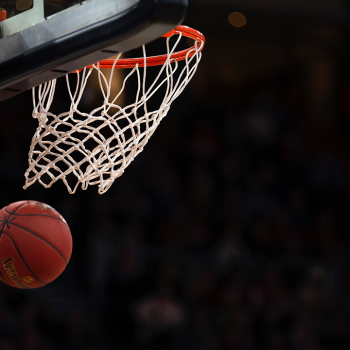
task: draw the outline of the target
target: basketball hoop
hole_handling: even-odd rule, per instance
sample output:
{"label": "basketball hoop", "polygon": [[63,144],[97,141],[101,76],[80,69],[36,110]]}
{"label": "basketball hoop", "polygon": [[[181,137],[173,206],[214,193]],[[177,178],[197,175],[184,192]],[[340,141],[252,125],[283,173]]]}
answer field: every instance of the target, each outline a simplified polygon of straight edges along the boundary
{"label": "basketball hoop", "polygon": [[[70,88],[69,75],[66,76],[67,86],[71,102],[69,111],[56,115],[49,111],[55,94],[56,79],[33,89],[33,117],[37,119],[39,124],[31,143],[29,154],[29,166],[25,174],[26,179],[24,189],[38,181],[47,189],[60,178],[71,194],[75,193],[80,184],[84,191],[90,185],[98,185],[99,194],[105,193],[117,178],[122,175],[125,169],[143,149],[161,121],[169,111],[171,103],[180,95],[195,73],[201,58],[205,40],[204,36],[196,30],[183,26],[178,26],[164,36],[166,43],[166,55],[146,57],[146,47],[142,46],[143,54],[142,58],[121,59],[121,52],[116,59],[102,61],[76,72],[77,78],[75,89]],[[92,72],[97,72],[104,104],[89,113],[80,112],[78,107],[88,80]],[[115,103],[132,76],[136,76],[137,84],[135,103],[122,107]],[[118,68],[129,68],[120,90],[115,96],[111,96],[113,72]],[[157,110],[149,111],[146,103],[163,89],[160,106]],[[146,88],[146,73],[149,67],[159,67],[157,75],[153,82]],[[195,44],[186,50],[176,51],[182,37],[193,39]],[[111,69],[110,78],[106,77],[100,69]],[[174,36],[178,36],[171,48],[170,40]]]}

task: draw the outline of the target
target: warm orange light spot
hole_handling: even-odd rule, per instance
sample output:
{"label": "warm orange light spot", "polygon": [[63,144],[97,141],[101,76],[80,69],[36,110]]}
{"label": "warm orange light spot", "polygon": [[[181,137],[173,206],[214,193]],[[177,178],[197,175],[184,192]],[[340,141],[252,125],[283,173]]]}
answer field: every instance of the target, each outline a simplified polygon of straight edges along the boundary
{"label": "warm orange light spot", "polygon": [[228,20],[231,25],[235,27],[243,27],[247,22],[246,18],[242,13],[238,12],[233,12],[228,16]]}
{"label": "warm orange light spot", "polygon": [[2,8],[0,8],[0,22],[6,20],[6,11]]}

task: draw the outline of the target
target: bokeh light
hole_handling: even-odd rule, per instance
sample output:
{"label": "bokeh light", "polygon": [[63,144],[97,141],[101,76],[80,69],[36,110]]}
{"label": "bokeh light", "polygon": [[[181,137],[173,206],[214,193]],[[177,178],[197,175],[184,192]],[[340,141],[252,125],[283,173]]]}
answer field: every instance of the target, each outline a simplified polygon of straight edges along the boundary
{"label": "bokeh light", "polygon": [[246,18],[243,13],[237,12],[233,12],[228,16],[228,20],[231,25],[235,27],[243,27],[247,22]]}

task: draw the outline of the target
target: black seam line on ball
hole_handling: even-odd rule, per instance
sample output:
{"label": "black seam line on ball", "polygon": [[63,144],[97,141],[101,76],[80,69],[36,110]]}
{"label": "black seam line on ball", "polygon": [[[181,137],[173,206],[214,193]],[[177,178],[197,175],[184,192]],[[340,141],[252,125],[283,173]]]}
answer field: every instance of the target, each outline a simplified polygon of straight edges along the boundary
{"label": "black seam line on ball", "polygon": [[10,239],[15,247],[15,248],[17,251],[17,252],[28,269],[37,280],[44,285],[46,285],[46,283],[45,283],[35,275],[33,271],[32,271],[27,263],[23,257],[17,246],[15,242],[10,235],[6,232],[3,233],[6,234]]}
{"label": "black seam line on ball", "polygon": [[[15,212],[26,204],[31,203],[33,202],[31,201],[27,201],[27,202],[23,204],[17,208],[16,208],[14,212],[9,212],[8,210],[8,206],[5,207],[5,212],[11,215],[15,214],[17,216],[46,216],[57,220],[61,222],[68,228],[69,228],[68,224],[63,220],[54,216],[43,214],[23,214],[17,213]],[[60,215],[58,212],[57,213]]]}
{"label": "black seam line on ball", "polygon": [[5,215],[4,214],[4,220],[0,220],[0,223],[4,224],[3,225],[0,232],[0,240],[2,235],[3,234],[6,227],[6,225],[8,229],[9,227],[9,216],[7,219]]}
{"label": "black seam line on ball", "polygon": [[4,216],[4,220],[0,220],[0,222],[3,222],[4,224],[0,232],[0,239],[2,235],[4,232],[5,227],[6,229],[6,224],[9,229],[9,222],[11,217],[16,211],[17,210],[22,207],[28,203],[30,202],[28,201],[27,201],[21,205],[17,208],[16,208],[14,212],[12,212],[12,213],[8,211],[8,206],[6,206],[4,210],[9,216],[7,219],[5,215]]}
{"label": "black seam line on ball", "polygon": [[6,279],[5,279],[3,274],[0,268],[0,274],[2,278],[2,279],[6,281]]}
{"label": "black seam line on ball", "polygon": [[15,226],[35,236],[44,242],[52,248],[61,256],[67,266],[67,262],[65,258],[61,252],[54,246],[49,242],[37,234],[33,232],[26,228],[12,222],[11,221],[11,225]]}
{"label": "black seam line on ball", "polygon": [[27,201],[21,205],[14,210],[13,212],[9,212],[8,210],[8,206],[5,207],[5,211],[9,214],[11,215],[15,214],[17,210],[21,208],[31,202],[32,201]]}
{"label": "black seam line on ball", "polygon": [[14,212],[9,212],[8,210],[8,206],[6,206],[4,210],[9,216],[7,219],[5,215],[4,214],[4,219],[6,220],[0,220],[0,222],[3,222],[4,224],[0,232],[0,239],[2,235],[4,232],[5,227],[6,229],[6,223],[9,229],[9,224],[11,216],[19,209],[25,205],[29,203],[29,201],[27,201],[21,205],[17,208],[16,208]]}
{"label": "black seam line on ball", "polygon": [[[36,214],[38,213],[32,214],[22,214],[16,213],[14,214],[18,217],[36,216],[43,217],[48,217],[56,220],[60,222],[68,228],[69,228],[68,224],[66,223],[61,219],[54,216],[43,214]],[[5,208],[6,213],[7,213],[11,215],[7,210]],[[1,219],[0,221],[1,223]]]}
{"label": "black seam line on ball", "polygon": [[1,224],[0,225],[3,224],[3,226],[0,232],[0,238],[1,236],[1,235],[3,232],[6,225],[7,223],[8,225],[8,221],[6,220],[6,216],[4,220],[1,220],[0,218],[0,222]]}
{"label": "black seam line on ball", "polygon": [[0,223],[3,223],[4,227],[3,225],[2,232],[7,225],[7,228],[9,228],[9,223],[8,218],[7,220],[5,214],[4,216],[4,220],[1,220],[0,218]]}

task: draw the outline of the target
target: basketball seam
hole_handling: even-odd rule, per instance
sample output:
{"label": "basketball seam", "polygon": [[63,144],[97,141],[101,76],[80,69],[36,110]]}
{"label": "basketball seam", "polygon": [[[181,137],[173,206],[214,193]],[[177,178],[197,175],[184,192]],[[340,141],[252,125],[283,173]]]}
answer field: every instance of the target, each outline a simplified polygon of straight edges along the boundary
{"label": "basketball seam", "polygon": [[[16,210],[12,213],[14,213],[19,209],[25,205],[31,202],[29,201],[27,201],[21,205],[15,209]],[[9,207],[7,206],[6,206],[5,210]]]}
{"label": "basketball seam", "polygon": [[31,202],[29,201],[25,201],[25,203],[24,203],[18,207],[12,212],[7,211],[8,206],[5,207],[5,210],[8,214],[13,215],[15,212],[16,214],[16,211],[25,205]]}
{"label": "basketball seam", "polygon": [[[67,267],[67,263],[66,259],[62,253],[54,246],[49,242],[37,234],[28,229],[24,227],[19,225],[12,222],[9,222],[10,225],[13,225],[19,228],[23,229],[23,230],[28,232],[40,239],[51,247],[61,256],[64,261]],[[6,233],[5,231],[4,233]]]}
{"label": "basketball seam", "polygon": [[[63,221],[61,219],[54,216],[47,215],[43,214],[20,214],[16,213],[15,215],[19,217],[30,216],[35,216],[48,217],[56,220],[60,222],[66,226],[68,228],[70,227]],[[6,211],[8,214],[10,213]]]}
{"label": "basketball seam", "polygon": [[[19,207],[13,212],[10,212],[6,209],[9,207],[5,207],[5,212],[9,214],[10,216],[15,214],[17,216],[40,216],[52,218],[56,220],[57,220],[63,224],[68,228],[69,228],[68,224],[66,223],[62,220],[61,219],[54,216],[42,214],[22,214],[16,213],[17,210],[21,208],[24,204]],[[27,202],[25,204],[29,203],[31,202]]]}
{"label": "basketball seam", "polygon": [[29,266],[23,257],[16,244],[12,237],[6,232],[2,232],[5,234],[9,237],[18,253],[24,263],[28,269],[37,280],[44,285],[47,285],[43,281],[38,278],[30,268]]}
{"label": "basketball seam", "polygon": [[[15,211],[12,213],[8,211],[7,210],[7,205],[4,209],[4,210],[8,215],[9,213],[9,217],[7,219],[5,215],[4,214],[5,221],[9,222],[10,217],[15,213],[17,209],[21,208],[22,207],[30,201],[28,201],[22,204],[22,205],[15,209]],[[1,237],[4,232],[6,225],[5,227],[5,223],[3,227],[1,230],[0,235],[0,239]],[[2,221],[1,219],[0,221]]]}

